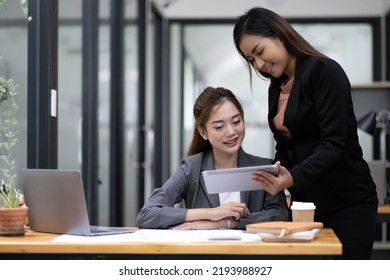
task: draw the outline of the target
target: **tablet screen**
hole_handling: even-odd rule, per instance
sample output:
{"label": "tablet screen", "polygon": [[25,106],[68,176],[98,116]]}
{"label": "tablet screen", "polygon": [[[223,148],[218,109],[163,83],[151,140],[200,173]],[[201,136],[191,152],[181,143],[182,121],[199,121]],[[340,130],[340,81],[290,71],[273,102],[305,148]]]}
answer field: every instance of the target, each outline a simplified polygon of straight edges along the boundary
{"label": "tablet screen", "polygon": [[202,172],[202,174],[207,191],[209,194],[229,192],[240,191],[247,191],[263,189],[260,185],[254,182],[251,178],[252,173],[260,170],[269,172],[276,176],[278,173],[278,168],[276,164],[271,165],[265,165],[245,167],[224,169],[212,170],[207,170]]}

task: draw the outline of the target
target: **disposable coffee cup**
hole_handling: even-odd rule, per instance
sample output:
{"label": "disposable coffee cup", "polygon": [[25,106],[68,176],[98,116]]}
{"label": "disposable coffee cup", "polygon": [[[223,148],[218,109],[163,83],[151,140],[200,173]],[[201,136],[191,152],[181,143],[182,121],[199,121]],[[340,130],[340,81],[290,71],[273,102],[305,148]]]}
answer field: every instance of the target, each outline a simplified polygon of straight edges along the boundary
{"label": "disposable coffee cup", "polygon": [[308,202],[299,202],[293,201],[293,202],[290,208],[292,212],[292,221],[295,222],[314,222],[314,215],[316,207],[314,203]]}

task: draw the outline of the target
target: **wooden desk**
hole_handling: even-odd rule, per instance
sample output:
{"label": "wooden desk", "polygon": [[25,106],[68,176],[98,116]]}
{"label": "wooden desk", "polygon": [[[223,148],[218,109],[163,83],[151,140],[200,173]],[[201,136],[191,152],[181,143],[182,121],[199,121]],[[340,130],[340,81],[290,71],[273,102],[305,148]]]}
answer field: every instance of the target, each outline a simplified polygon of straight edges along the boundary
{"label": "wooden desk", "polygon": [[382,240],[380,241],[375,241],[374,244],[374,249],[383,249],[387,250],[390,249],[390,243],[387,239],[387,227],[389,222],[390,224],[390,204],[384,204],[378,206],[378,212],[376,221],[381,224],[382,234],[381,232]]}
{"label": "wooden desk", "polygon": [[386,218],[384,219],[388,222],[390,222],[390,204],[383,204],[378,206],[378,214],[379,218]]}
{"label": "wooden desk", "polygon": [[314,241],[306,243],[282,243],[260,242],[226,242],[204,243],[190,242],[192,243],[80,243],[54,243],[50,241],[59,235],[28,231],[25,236],[17,237],[0,237],[0,257],[11,256],[16,257],[20,255],[29,259],[29,254],[41,254],[64,255],[68,254],[85,255],[100,255],[120,257],[120,255],[124,256],[128,259],[132,256],[136,256],[140,259],[147,257],[154,258],[163,256],[169,258],[175,256],[181,258],[185,255],[194,257],[199,256],[207,257],[214,256],[222,257],[225,256],[235,257],[252,256],[252,258],[279,256],[279,258],[284,258],[288,256],[295,258],[326,257],[341,255],[342,251],[342,246],[332,229],[322,229],[320,233]]}

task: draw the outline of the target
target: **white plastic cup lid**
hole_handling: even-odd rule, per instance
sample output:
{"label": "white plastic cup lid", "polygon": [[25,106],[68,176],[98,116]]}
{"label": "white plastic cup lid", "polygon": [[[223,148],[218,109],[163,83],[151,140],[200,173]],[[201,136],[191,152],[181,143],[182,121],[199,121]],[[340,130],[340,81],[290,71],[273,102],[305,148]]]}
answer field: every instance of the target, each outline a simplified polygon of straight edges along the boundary
{"label": "white plastic cup lid", "polygon": [[316,206],[311,202],[301,202],[293,201],[291,207],[289,207],[293,210],[309,210],[316,209]]}

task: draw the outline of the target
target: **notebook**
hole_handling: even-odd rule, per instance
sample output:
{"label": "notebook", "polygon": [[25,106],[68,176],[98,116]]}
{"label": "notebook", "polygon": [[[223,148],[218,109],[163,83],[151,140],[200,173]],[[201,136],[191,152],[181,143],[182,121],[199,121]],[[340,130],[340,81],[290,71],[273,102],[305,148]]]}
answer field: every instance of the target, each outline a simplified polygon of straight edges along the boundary
{"label": "notebook", "polygon": [[284,234],[289,234],[302,231],[306,231],[314,229],[319,229],[323,228],[323,223],[319,222],[300,222],[278,221],[273,221],[269,222],[262,222],[250,224],[246,225],[246,232],[266,233],[270,233],[279,235]]}
{"label": "notebook", "polygon": [[132,229],[100,226],[90,226],[81,175],[81,173],[77,170],[39,169],[22,169],[20,173],[20,181],[25,198],[26,204],[29,208],[28,215],[30,229],[34,231],[62,234],[66,234],[88,236],[113,234],[130,233],[136,231]]}
{"label": "notebook", "polygon": [[206,189],[209,194],[222,193],[227,192],[244,191],[259,190],[263,188],[251,179],[251,175],[253,172],[261,170],[269,172],[276,176],[278,173],[278,168],[276,164],[272,165],[265,165],[245,167],[213,170],[208,170],[202,171],[202,175],[205,185]]}

